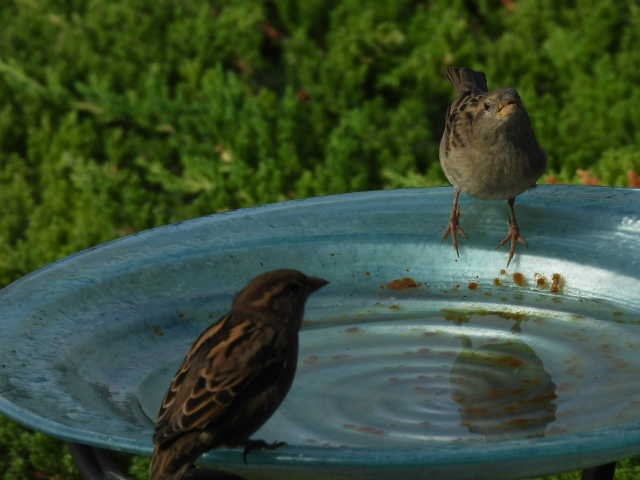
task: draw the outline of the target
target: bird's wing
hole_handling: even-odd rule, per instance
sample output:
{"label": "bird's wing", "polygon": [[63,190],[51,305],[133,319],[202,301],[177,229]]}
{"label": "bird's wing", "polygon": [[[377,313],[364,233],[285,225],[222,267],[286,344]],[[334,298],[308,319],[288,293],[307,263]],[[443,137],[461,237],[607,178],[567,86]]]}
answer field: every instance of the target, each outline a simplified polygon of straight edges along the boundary
{"label": "bird's wing", "polygon": [[242,391],[265,369],[283,360],[283,356],[275,346],[277,333],[274,328],[267,325],[258,325],[249,318],[243,320],[233,319],[231,315],[227,315],[200,336],[186,356],[184,362],[172,381],[159,412],[154,440],[159,444],[163,444],[185,433],[206,428],[227,412],[237,394]]}

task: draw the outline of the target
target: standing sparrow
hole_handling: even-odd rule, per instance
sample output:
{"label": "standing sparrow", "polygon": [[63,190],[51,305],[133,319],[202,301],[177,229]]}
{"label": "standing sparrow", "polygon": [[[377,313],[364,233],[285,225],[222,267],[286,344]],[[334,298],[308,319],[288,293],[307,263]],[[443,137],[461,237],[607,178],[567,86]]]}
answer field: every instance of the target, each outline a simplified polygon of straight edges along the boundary
{"label": "standing sparrow", "polygon": [[199,455],[208,450],[221,446],[233,447],[244,446],[244,457],[255,448],[273,449],[282,446],[282,442],[267,443],[260,440],[250,440],[249,437],[267,421],[284,399],[293,381],[298,355],[298,333],[303,317],[305,303],[309,295],[327,284],[326,280],[307,276],[296,270],[281,269],[261,274],[249,282],[234,298],[230,312],[203,332],[191,347],[171,383],[160,408],[154,437],[155,447],[150,469],[150,480],[177,480],[182,478]]}
{"label": "standing sparrow", "polygon": [[537,142],[529,117],[516,90],[512,88],[501,88],[489,92],[484,73],[465,68],[448,66],[447,77],[454,87],[457,97],[449,107],[445,121],[445,127],[439,150],[440,162],[446,176],[455,189],[453,206],[448,227],[442,239],[451,234],[454,247],[459,256],[457,232],[466,236],[459,224],[460,211],[459,198],[462,192],[481,199],[507,199],[510,211],[507,234],[497,247],[511,242],[507,267],[513,258],[518,241],[526,246],[526,241],[520,234],[514,207],[515,197],[527,189],[533,188],[546,167],[546,155]]}

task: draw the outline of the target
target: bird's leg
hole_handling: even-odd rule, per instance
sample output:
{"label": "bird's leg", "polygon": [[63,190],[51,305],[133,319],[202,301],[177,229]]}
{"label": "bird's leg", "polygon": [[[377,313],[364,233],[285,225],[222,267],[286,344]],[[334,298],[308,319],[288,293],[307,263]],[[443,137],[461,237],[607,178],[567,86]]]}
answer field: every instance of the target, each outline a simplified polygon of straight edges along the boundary
{"label": "bird's leg", "polygon": [[246,465],[247,463],[246,457],[251,451],[263,449],[272,450],[288,445],[285,442],[277,441],[270,443],[268,443],[263,440],[247,440],[244,447],[243,454],[243,460]]}
{"label": "bird's leg", "polygon": [[455,191],[453,205],[449,222],[448,227],[444,233],[442,239],[444,240],[451,234],[453,245],[456,251],[458,258],[459,256],[458,232],[464,237],[466,238],[466,234],[459,224],[460,210],[460,204],[459,200],[460,196],[460,190],[454,187]]}
{"label": "bird's leg", "polygon": [[510,241],[510,248],[507,266],[508,267],[515,253],[516,247],[518,242],[526,246],[527,246],[526,240],[520,235],[519,228],[516,218],[514,203],[515,203],[515,197],[513,197],[508,199],[508,203],[510,212],[508,223],[508,233],[499,244],[497,248],[501,247]]}

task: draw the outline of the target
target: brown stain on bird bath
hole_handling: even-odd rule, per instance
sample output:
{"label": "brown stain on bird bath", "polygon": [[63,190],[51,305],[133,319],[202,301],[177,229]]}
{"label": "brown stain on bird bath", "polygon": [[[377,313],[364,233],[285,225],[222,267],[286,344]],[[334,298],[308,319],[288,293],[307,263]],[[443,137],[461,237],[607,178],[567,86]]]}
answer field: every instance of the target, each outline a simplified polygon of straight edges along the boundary
{"label": "brown stain on bird bath", "polygon": [[443,309],[441,311],[444,315],[444,319],[457,325],[461,325],[470,322],[473,316],[490,316],[492,315],[507,320],[515,322],[510,330],[514,333],[521,333],[522,326],[522,322],[526,321],[528,316],[526,313],[522,313],[509,311],[475,309],[465,310]]}
{"label": "brown stain on bird bath", "polygon": [[410,277],[405,277],[403,278],[397,279],[390,282],[386,285],[386,288],[392,290],[402,290],[419,287],[422,284]]}
{"label": "brown stain on bird bath", "polygon": [[465,311],[448,309],[442,309],[442,313],[443,313],[446,320],[458,325],[465,324],[463,323],[468,323],[471,319],[469,312]]}
{"label": "brown stain on bird bath", "polygon": [[165,335],[163,329],[157,326],[156,326],[152,328],[152,330],[153,334],[157,336],[163,336]]}
{"label": "brown stain on bird bath", "polygon": [[344,429],[354,430],[359,432],[366,433],[378,436],[384,436],[384,431],[374,427],[354,425],[352,424],[343,424]]}
{"label": "brown stain on bird bath", "polygon": [[361,331],[362,330],[358,327],[354,327],[356,326],[352,327],[349,327],[344,330],[345,333],[356,333]]}
{"label": "brown stain on bird bath", "polygon": [[558,273],[554,273],[552,276],[552,282],[550,290],[553,293],[562,293],[563,289],[564,289],[565,283],[564,278]]}
{"label": "brown stain on bird bath", "polygon": [[527,286],[527,282],[525,277],[522,273],[518,272],[517,272],[512,275],[512,279],[515,284],[521,287],[523,287]]}
{"label": "brown stain on bird bath", "polygon": [[309,366],[316,365],[320,362],[320,357],[316,355],[309,355],[303,359],[303,364]]}
{"label": "brown stain on bird bath", "polygon": [[345,360],[351,358],[351,355],[345,354],[336,354],[331,357],[331,359],[336,360]]}

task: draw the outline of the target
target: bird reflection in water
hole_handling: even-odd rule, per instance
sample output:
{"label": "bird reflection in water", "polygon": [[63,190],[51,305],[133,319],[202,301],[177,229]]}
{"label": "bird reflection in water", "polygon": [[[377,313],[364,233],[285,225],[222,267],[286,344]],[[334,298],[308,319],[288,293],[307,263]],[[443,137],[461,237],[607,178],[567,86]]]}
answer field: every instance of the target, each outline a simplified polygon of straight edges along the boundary
{"label": "bird reflection in water", "polygon": [[526,438],[544,436],[546,427],[556,419],[556,386],[542,361],[530,347],[520,340],[512,340],[487,344],[474,348],[469,339],[465,336],[463,349],[454,362],[450,375],[453,400],[457,403],[462,425],[471,432],[498,439],[511,438]]}

